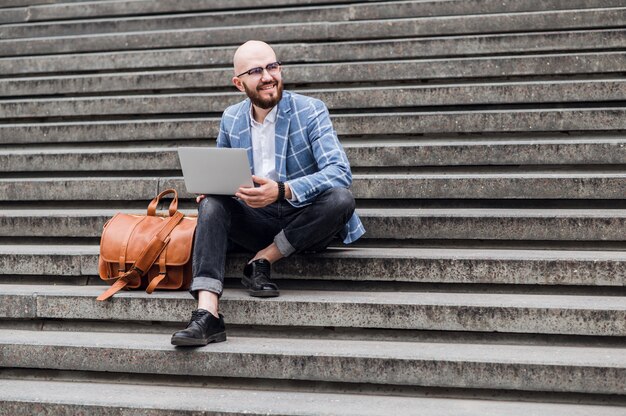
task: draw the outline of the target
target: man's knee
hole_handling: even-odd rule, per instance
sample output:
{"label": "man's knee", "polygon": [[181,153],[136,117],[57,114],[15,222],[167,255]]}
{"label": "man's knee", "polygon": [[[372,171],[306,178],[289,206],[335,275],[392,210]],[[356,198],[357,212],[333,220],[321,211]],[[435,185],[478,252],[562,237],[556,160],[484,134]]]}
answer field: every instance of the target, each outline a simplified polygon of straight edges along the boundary
{"label": "man's knee", "polygon": [[216,195],[208,195],[201,200],[198,206],[198,218],[213,218],[228,215],[228,204],[227,197]]}
{"label": "man's knee", "polygon": [[325,194],[325,197],[328,198],[328,202],[331,209],[337,215],[343,215],[349,218],[354,213],[355,209],[355,200],[350,190],[346,188],[340,187],[330,188]]}

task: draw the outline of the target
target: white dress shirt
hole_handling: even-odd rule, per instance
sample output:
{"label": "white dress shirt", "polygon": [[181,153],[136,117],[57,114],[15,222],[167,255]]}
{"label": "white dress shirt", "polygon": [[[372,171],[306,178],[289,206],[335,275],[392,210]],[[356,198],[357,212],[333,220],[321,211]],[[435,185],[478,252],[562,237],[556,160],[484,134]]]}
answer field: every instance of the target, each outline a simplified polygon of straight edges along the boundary
{"label": "white dress shirt", "polygon": [[[278,182],[278,175],[276,171],[275,156],[275,127],[277,115],[277,110],[278,106],[275,106],[267,115],[262,123],[258,123],[254,118],[253,113],[253,107],[251,106],[250,114],[251,126],[251,135],[253,155],[254,174],[257,176],[267,178]],[[296,196],[294,194],[289,201],[293,202],[297,201]]]}
{"label": "white dress shirt", "polygon": [[276,171],[275,158],[275,127],[277,115],[277,106],[274,107],[267,115],[262,123],[258,123],[254,118],[253,113],[253,107],[251,106],[251,112],[250,116],[251,122],[251,136],[253,155],[253,162],[255,175],[273,180],[278,182],[278,175]]}

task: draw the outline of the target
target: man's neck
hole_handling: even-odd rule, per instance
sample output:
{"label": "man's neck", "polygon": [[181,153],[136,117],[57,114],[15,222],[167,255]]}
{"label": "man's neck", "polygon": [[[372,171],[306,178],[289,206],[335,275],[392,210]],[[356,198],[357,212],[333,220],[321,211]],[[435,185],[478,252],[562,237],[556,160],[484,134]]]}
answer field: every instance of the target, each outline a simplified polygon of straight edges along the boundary
{"label": "man's neck", "polygon": [[273,107],[268,109],[264,109],[260,108],[253,104],[253,116],[256,122],[261,123],[261,125],[264,121],[267,115],[272,111]]}

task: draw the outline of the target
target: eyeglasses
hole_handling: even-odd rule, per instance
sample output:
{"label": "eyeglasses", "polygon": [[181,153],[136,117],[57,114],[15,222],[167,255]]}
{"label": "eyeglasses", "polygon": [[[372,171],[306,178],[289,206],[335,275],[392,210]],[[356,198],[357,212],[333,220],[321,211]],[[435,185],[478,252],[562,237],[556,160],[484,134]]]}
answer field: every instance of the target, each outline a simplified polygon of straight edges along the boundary
{"label": "eyeglasses", "polygon": [[261,67],[255,67],[236,76],[240,77],[244,75],[254,76],[258,76],[262,75],[263,71],[267,70],[270,75],[275,75],[281,71],[281,62],[276,62],[268,64],[265,68]]}

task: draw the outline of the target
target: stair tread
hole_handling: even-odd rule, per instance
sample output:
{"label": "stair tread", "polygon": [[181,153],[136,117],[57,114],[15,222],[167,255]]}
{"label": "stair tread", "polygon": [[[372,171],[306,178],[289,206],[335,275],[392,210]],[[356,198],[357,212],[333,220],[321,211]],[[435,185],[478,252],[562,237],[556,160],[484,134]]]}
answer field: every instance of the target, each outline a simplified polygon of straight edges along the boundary
{"label": "stair tread", "polygon": [[0,379],[0,398],[8,408],[8,403],[38,403],[50,405],[79,405],[92,414],[100,414],[97,407],[114,408],[150,408],[150,414],[163,415],[194,410],[199,415],[206,413],[263,415],[272,414],[288,414],[296,416],[325,415],[352,416],[375,416],[388,413],[391,408],[395,414],[430,416],[492,416],[505,414],[509,416],[537,416],[541,415],[568,416],[623,416],[622,407],[570,404],[518,402],[490,400],[418,397],[397,397],[381,395],[348,394],[271,390],[258,390],[162,385],[127,384],[106,382],[106,394],[102,394],[104,384],[96,382],[82,382],[39,380]]}
{"label": "stair tread", "polygon": [[[312,257],[335,258],[349,257],[356,258],[419,258],[486,259],[527,259],[548,260],[553,259],[576,260],[608,260],[621,261],[626,260],[626,253],[621,251],[597,250],[556,250],[544,249],[540,250],[520,249],[501,249],[491,248],[487,250],[483,249],[461,248],[362,248],[341,247],[343,248],[330,248],[324,252],[307,255]],[[0,244],[0,255],[20,254],[29,255],[47,254],[66,255],[97,255],[99,251],[99,246],[83,244],[76,245],[16,244]]]}
{"label": "stair tread", "polygon": [[[335,357],[388,358],[398,360],[440,360],[464,362],[514,363],[559,366],[614,368],[626,370],[626,348],[616,348],[565,346],[520,345],[461,344],[413,342],[311,339],[255,337],[231,337],[228,342],[214,344],[207,348],[190,351],[190,355],[208,355],[224,353],[238,353],[258,355]],[[16,344],[20,345],[71,346],[89,348],[108,348],[130,350],[168,351],[174,353],[179,350],[170,344],[170,334],[48,331],[35,331],[0,329],[0,345]]]}
{"label": "stair tread", "polygon": [[430,17],[345,22],[291,23],[281,24],[277,30],[276,24],[167,30],[159,30],[72,36],[57,36],[45,38],[29,38],[11,39],[0,41],[0,55],[7,56],[56,53],[124,50],[188,46],[225,45],[242,42],[248,39],[252,29],[272,43],[295,40],[302,41],[337,40],[356,40],[361,39],[462,34],[473,33],[495,33],[520,31],[593,28],[600,25],[617,26],[624,24],[623,8],[616,7],[604,9],[590,9],[538,12],[528,12],[509,14],[491,14],[428,18]]}
{"label": "stair tread", "polygon": [[[415,217],[424,218],[428,217],[445,218],[603,218],[626,218],[626,209],[608,208],[589,209],[585,208],[568,209],[560,208],[545,209],[537,208],[360,208],[356,208],[360,216],[373,217]],[[122,209],[94,208],[26,208],[14,209],[0,208],[0,217],[28,217],[43,218],[88,217],[111,217],[117,213],[122,212],[130,214],[145,214],[146,210],[142,208],[126,208]],[[189,216],[197,215],[197,208],[179,208],[179,210]]]}
{"label": "stair tread", "polygon": [[[594,178],[626,178],[626,173],[613,171],[607,168],[594,171],[577,170],[574,168],[570,170],[552,170],[548,168],[544,170],[525,172],[520,172],[515,169],[503,172],[489,172],[439,173],[365,173],[353,174],[354,180],[374,179],[380,180],[387,179],[397,179],[401,180],[418,179],[500,179],[510,178],[515,179],[534,179],[538,178],[555,179]],[[25,182],[42,183],[64,183],[92,181],[97,182],[118,182],[144,180],[183,180],[182,176],[161,176],[155,175],[124,176],[114,177],[76,177],[52,176],[41,178],[20,177],[16,178],[0,178],[0,184],[4,183],[8,184]],[[189,194],[181,192],[185,197]]]}
{"label": "stair tread", "polygon": [[[485,307],[558,309],[605,310],[626,311],[626,298],[619,296],[561,295],[535,294],[473,293],[431,292],[381,292],[310,290],[281,290],[281,297],[260,300],[249,296],[246,290],[229,288],[224,291],[222,299],[227,302],[232,301],[252,303],[265,304],[291,303],[295,304],[304,303],[395,305],[465,306],[470,307]],[[103,286],[29,285],[0,284],[0,296],[31,296],[35,298],[48,297],[81,297],[96,298],[103,290]],[[157,291],[150,295],[142,291],[124,291],[115,295],[116,298],[125,298],[136,299],[138,303],[152,299],[167,300],[193,300],[188,291]]]}
{"label": "stair tread", "polygon": [[[361,61],[357,67],[353,63],[289,64],[285,78],[290,83],[351,82],[365,81],[369,82],[384,81],[415,80],[415,73],[420,73],[420,79],[443,79],[453,77],[499,77],[521,75],[534,75],[596,73],[599,66],[605,74],[623,69],[624,52],[594,52],[596,53],[556,54],[462,58],[409,60]],[[226,87],[230,72],[230,68],[176,70],[156,69],[152,71],[71,75],[5,78],[0,80],[0,92],[4,95],[37,95],[71,93],[95,93],[105,91],[124,91],[143,90],[151,88],[212,87]]]}
{"label": "stair tread", "polygon": [[[340,137],[402,134],[461,133],[489,133],[542,131],[542,132],[594,130],[626,130],[625,110],[621,107],[602,107],[598,108],[564,108],[521,110],[504,109],[500,110],[399,112],[358,114],[335,114],[331,116],[335,129]],[[193,118],[106,120],[71,122],[58,122],[7,124],[0,125],[0,139],[6,144],[31,143],[107,142],[128,141],[166,140],[170,143],[185,139],[209,139],[218,136],[219,118]]]}
{"label": "stair tread", "polygon": [[[499,81],[483,81],[471,83],[466,82],[431,85],[401,85],[360,87],[348,86],[337,88],[318,88],[293,91],[319,98],[326,102],[329,109],[338,108],[350,108],[343,104],[335,104],[339,98],[357,100],[364,96],[375,96],[382,98],[383,94],[392,94],[396,97],[409,99],[416,95],[442,93],[471,94],[475,96],[490,92],[509,95],[508,100],[514,101],[515,94],[519,95],[518,100],[522,100],[523,94],[532,93],[531,97],[525,100],[535,99],[539,103],[541,99],[548,100],[549,94],[562,94],[566,91],[571,98],[579,94],[584,98],[593,94],[592,88],[612,88],[601,92],[607,96],[606,101],[623,99],[625,80],[617,78],[605,79],[557,80],[540,80],[505,82]],[[29,107],[42,108],[52,105],[74,104],[72,108],[79,109],[78,105],[103,105],[110,102],[125,105],[149,103],[156,106],[161,102],[175,104],[183,108],[198,99],[202,100],[231,98],[240,102],[242,98],[240,92],[192,92],[122,95],[98,95],[74,97],[14,98],[1,100],[0,105],[7,107],[5,111],[17,106],[25,112]],[[387,106],[398,107],[392,103],[378,102],[375,107]],[[220,111],[207,106],[204,112]],[[427,100],[423,105],[435,105]],[[480,99],[474,99],[476,104],[481,103]],[[366,106],[361,104],[355,105],[360,108]],[[548,95],[545,99],[539,94]],[[81,93],[89,92],[87,88]],[[563,96],[562,101],[568,101]],[[140,110],[134,112],[140,115]],[[212,104],[205,102],[205,106]],[[186,112],[191,111],[188,106]],[[145,88],[152,87],[148,84]],[[429,98],[425,96],[421,99]]]}
{"label": "stair tread", "polygon": [[[373,59],[385,59],[438,57],[443,55],[462,56],[476,54],[523,52],[529,53],[563,51],[578,51],[583,43],[587,49],[602,49],[624,47],[624,29],[594,29],[586,31],[563,31],[511,34],[452,36],[416,39],[372,40],[356,42],[340,42],[312,44],[302,43],[295,48],[291,45],[275,43],[275,49],[278,55],[287,62],[367,61]],[[208,62],[214,65],[230,66],[234,47],[183,47],[174,49],[101,52],[74,54],[0,58],[6,74],[13,74],[78,71],[155,68],[167,68],[192,65],[197,67],[197,62]]]}

